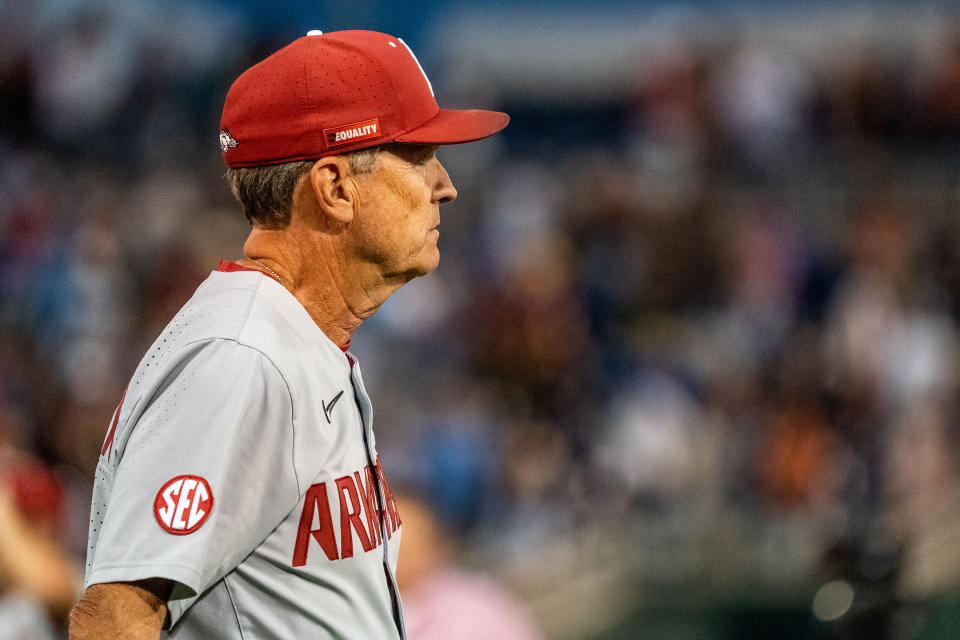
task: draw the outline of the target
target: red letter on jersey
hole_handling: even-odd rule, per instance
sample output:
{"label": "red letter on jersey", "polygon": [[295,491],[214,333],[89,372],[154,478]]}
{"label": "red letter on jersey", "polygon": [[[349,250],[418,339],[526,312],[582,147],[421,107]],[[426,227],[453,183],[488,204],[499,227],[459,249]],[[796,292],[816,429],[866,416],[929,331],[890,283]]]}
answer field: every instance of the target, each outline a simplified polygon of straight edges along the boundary
{"label": "red letter on jersey", "polygon": [[[371,542],[362,519],[362,508],[353,476],[346,476],[338,478],[336,482],[340,499],[341,539],[342,558],[353,557],[353,538],[351,527],[356,530],[364,551],[369,551],[375,547]],[[349,494],[350,505],[347,504],[347,494]]]}
{"label": "red letter on jersey", "polygon": [[376,472],[381,484],[385,496],[386,506],[389,515],[390,523],[390,527],[388,531],[391,535],[402,524],[399,515],[394,498],[388,484],[379,456],[378,455],[376,463]]}
{"label": "red letter on jersey", "polygon": [[367,525],[371,534],[371,542],[375,541],[376,546],[381,545],[381,535],[378,516],[379,512],[376,503],[376,486],[373,480],[372,474],[369,465],[362,470],[366,479],[366,483],[362,480],[360,471],[354,473],[354,475],[366,515]]}
{"label": "red letter on jersey", "polygon": [[[340,559],[334,534],[326,486],[326,482],[313,485],[307,491],[298,529],[297,538],[293,558],[293,566],[303,566],[306,562],[310,536],[314,538],[324,551],[330,561]],[[319,525],[317,529],[312,529],[315,512],[319,518]]]}
{"label": "red letter on jersey", "polygon": [[110,454],[112,453],[112,447],[121,411],[129,385],[125,389],[116,410],[100,453],[101,456],[106,455],[109,461]]}

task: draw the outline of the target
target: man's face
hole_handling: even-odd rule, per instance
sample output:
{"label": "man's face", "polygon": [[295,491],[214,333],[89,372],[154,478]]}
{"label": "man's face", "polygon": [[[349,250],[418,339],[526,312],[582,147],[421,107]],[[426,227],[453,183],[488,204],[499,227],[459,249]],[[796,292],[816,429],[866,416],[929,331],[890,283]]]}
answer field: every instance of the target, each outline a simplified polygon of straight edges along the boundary
{"label": "man's face", "polygon": [[437,147],[424,145],[405,145],[393,144],[381,150],[373,173],[356,175],[360,198],[359,209],[354,220],[357,248],[362,258],[379,266],[386,279],[398,277],[408,280],[432,271],[438,265],[439,205],[453,200],[458,195],[448,175],[435,154]]}

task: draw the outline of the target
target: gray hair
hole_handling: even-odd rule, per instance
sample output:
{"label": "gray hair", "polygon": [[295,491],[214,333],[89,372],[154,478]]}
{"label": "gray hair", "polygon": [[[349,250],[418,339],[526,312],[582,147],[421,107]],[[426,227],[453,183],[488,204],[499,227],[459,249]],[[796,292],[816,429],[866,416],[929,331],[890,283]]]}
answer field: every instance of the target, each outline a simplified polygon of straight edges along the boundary
{"label": "gray hair", "polygon": [[[239,201],[250,224],[273,228],[281,228],[289,224],[294,189],[302,176],[315,164],[316,160],[306,160],[275,165],[235,168],[228,168],[225,177],[235,198]],[[359,174],[367,174],[374,170],[381,147],[371,147],[343,154],[348,159],[352,172]]]}

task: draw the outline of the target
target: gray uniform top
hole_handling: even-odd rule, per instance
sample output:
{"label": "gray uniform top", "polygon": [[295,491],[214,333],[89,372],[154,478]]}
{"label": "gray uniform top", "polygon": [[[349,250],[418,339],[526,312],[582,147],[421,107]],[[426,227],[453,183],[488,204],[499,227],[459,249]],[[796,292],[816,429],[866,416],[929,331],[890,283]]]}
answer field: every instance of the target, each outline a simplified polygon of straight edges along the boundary
{"label": "gray uniform top", "polygon": [[168,325],[141,361],[111,422],[96,471],[84,585],[162,577],[176,582],[169,605],[170,627],[162,638],[225,638],[395,639],[403,636],[400,606],[393,579],[400,540],[400,520],[375,449],[371,410],[356,361],[327,338],[296,299],[275,280],[223,262]]}

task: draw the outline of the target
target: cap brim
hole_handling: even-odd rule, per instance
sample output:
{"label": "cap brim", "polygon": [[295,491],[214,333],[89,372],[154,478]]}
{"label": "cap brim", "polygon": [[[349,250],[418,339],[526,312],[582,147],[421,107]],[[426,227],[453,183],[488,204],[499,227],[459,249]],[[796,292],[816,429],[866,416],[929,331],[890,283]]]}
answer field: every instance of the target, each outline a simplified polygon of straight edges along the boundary
{"label": "cap brim", "polygon": [[510,119],[506,113],[482,110],[463,110],[441,109],[437,115],[418,127],[394,138],[398,142],[442,145],[464,143],[482,139],[495,134],[506,127]]}

